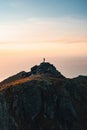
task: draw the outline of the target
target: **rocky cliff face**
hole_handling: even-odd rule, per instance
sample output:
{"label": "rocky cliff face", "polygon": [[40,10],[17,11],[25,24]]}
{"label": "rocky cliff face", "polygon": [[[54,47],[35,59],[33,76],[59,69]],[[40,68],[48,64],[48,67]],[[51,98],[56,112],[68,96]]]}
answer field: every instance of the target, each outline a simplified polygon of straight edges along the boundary
{"label": "rocky cliff face", "polygon": [[[32,71],[25,74],[20,78],[10,82],[4,83],[0,86],[0,130],[86,130],[87,128],[87,78],[85,75],[85,78],[81,76],[77,78],[73,79],[68,79],[61,75],[61,73],[57,71],[55,67],[50,65],[50,63],[47,68],[47,64],[43,63],[39,66],[40,67],[36,66],[30,70]],[[50,67],[54,67],[52,68],[50,70]]]}

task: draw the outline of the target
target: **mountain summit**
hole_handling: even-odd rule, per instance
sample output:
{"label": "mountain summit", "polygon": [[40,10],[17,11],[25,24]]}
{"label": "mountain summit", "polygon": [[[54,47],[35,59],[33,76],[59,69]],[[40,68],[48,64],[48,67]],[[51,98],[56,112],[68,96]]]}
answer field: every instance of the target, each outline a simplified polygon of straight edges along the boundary
{"label": "mountain summit", "polygon": [[30,72],[25,72],[23,71],[15,75],[10,77],[2,82],[1,81],[0,88],[0,130],[87,130],[87,76],[80,76],[76,78],[72,79],[68,79],[63,76],[60,72],[56,70],[55,66],[47,62],[44,62],[39,65],[34,65],[36,66],[32,67]]}
{"label": "mountain summit", "polygon": [[[32,67],[30,72],[28,74],[30,75],[35,74],[33,75],[38,74],[44,74],[49,76],[60,77],[65,77],[58,71],[57,71],[55,66],[54,65],[47,62],[43,62],[39,65],[36,65]],[[27,76],[26,73],[25,76]]]}
{"label": "mountain summit", "polygon": [[37,75],[41,75],[45,76],[43,75],[48,76],[60,78],[64,78],[64,76],[58,71],[54,65],[48,62],[43,62],[41,63],[39,64],[41,65],[36,65],[31,68],[29,72],[22,71],[18,73],[17,74],[10,77],[1,82],[0,85],[1,85],[12,82],[13,81],[23,78],[24,78]]}

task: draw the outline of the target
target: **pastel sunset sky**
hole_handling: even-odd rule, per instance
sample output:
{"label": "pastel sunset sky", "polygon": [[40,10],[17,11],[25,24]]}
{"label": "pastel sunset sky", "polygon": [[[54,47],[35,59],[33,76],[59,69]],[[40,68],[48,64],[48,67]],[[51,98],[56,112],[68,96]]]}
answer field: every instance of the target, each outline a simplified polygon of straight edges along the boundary
{"label": "pastel sunset sky", "polygon": [[43,61],[42,60],[44,56],[45,57],[47,61],[53,63],[56,67],[62,73],[67,77],[75,77],[81,74],[82,75],[87,75],[87,1],[85,0],[0,0],[0,81],[6,78],[23,70],[28,71],[33,65],[38,64]]}

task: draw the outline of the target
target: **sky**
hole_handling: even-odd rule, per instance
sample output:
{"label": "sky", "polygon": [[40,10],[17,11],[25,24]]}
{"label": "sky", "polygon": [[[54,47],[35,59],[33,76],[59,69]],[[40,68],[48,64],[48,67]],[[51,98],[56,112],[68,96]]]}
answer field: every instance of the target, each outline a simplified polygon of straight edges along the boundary
{"label": "sky", "polygon": [[71,77],[69,78],[75,77],[79,75],[87,75],[87,1],[85,0],[0,0],[0,62],[0,81],[12,75],[17,73],[22,70],[29,71],[32,66],[36,64],[40,64],[45,56],[46,60],[46,61],[51,63],[55,65],[57,69],[67,77]]}

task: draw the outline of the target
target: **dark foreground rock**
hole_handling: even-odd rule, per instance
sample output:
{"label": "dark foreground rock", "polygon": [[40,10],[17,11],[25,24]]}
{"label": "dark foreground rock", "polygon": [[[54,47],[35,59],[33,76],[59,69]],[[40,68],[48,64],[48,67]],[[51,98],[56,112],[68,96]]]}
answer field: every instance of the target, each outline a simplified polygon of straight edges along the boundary
{"label": "dark foreground rock", "polygon": [[70,80],[70,79],[54,77],[54,76],[41,75],[37,75],[36,73],[36,75],[20,79],[15,81],[8,84],[2,85],[0,91],[0,130],[87,130],[87,77],[79,79],[77,78]]}

